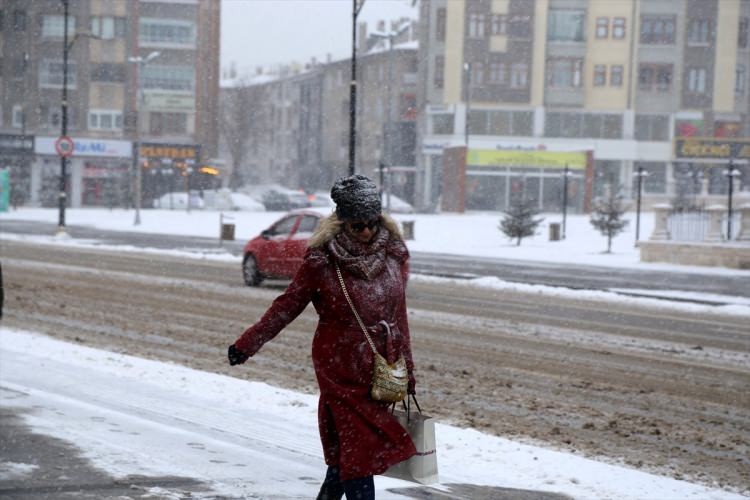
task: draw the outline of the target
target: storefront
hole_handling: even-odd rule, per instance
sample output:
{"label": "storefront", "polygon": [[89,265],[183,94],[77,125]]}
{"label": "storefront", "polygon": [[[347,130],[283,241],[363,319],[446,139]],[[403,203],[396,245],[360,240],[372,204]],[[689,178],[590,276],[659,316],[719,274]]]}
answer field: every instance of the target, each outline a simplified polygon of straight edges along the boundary
{"label": "storefront", "polygon": [[[67,162],[66,188],[70,207],[93,206],[126,206],[130,204],[131,183],[132,143],[128,141],[84,138],[73,137],[74,152]],[[31,202],[43,206],[57,206],[61,167],[61,161],[55,150],[56,137],[37,137],[34,145],[35,161],[32,167],[31,184]]]}
{"label": "storefront", "polygon": [[154,200],[165,194],[178,191],[182,192],[192,189],[206,189],[201,184],[200,179],[202,175],[199,168],[200,162],[200,146],[189,144],[176,144],[142,143],[140,147],[140,158],[142,169],[142,202],[144,207],[152,207]]}

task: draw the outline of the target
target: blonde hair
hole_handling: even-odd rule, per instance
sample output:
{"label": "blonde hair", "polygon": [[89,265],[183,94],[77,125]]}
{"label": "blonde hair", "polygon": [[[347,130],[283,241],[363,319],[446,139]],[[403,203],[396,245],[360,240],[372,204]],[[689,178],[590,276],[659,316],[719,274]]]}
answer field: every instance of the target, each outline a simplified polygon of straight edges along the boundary
{"label": "blonde hair", "polygon": [[[344,221],[340,220],[335,213],[321,220],[313,234],[309,240],[308,245],[309,248],[321,248],[343,230]],[[403,241],[403,236],[400,228],[398,222],[387,214],[381,213],[379,216],[380,224],[391,234],[393,238],[399,241]]]}

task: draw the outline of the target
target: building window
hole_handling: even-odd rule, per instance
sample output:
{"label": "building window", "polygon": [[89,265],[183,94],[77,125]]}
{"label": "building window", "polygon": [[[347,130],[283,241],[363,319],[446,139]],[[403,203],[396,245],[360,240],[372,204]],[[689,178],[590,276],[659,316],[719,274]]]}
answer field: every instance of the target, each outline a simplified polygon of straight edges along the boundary
{"label": "building window", "polygon": [[[58,15],[44,15],[42,19],[42,38],[64,38],[64,16]],[[69,15],[68,20],[68,36],[70,37],[74,36],[75,30],[75,17]]]}
{"label": "building window", "polygon": [[14,105],[12,109],[12,127],[17,128],[22,128],[24,125],[24,113],[22,105]]}
{"label": "building window", "polygon": [[548,41],[577,42],[584,41],[585,11],[573,10],[552,9],[549,13],[548,24]]}
{"label": "building window", "polygon": [[480,86],[484,84],[484,64],[480,62],[473,62],[470,64],[471,72],[471,79],[470,84],[473,86]]}
{"label": "building window", "polygon": [[673,73],[673,66],[666,64],[641,64],[639,67],[639,87],[641,90],[648,91],[658,90],[663,92],[671,89]]}
{"label": "building window", "polygon": [[507,16],[503,14],[493,14],[491,20],[491,35],[507,35]]}
{"label": "building window", "polygon": [[438,8],[436,15],[436,39],[439,41],[445,41],[446,29],[446,8]]}
{"label": "building window", "polygon": [[531,23],[531,17],[526,15],[516,15],[511,17],[510,18],[508,24],[508,34],[510,38],[517,39],[523,39],[527,40],[531,38],[532,34]]}
{"label": "building window", "polygon": [[596,22],[596,28],[595,35],[597,39],[604,39],[608,38],[609,34],[609,17],[597,17]]}
{"label": "building window", "polygon": [[[39,86],[45,88],[62,88],[63,82],[63,61],[59,60],[43,59],[40,64]],[[68,60],[67,73],[67,88],[76,88],[76,62]]]}
{"label": "building window", "polygon": [[658,115],[638,114],[635,118],[635,139],[641,141],[669,141],[669,117],[666,115]]}
{"label": "building window", "polygon": [[711,21],[706,19],[690,19],[688,26],[688,45],[707,45],[711,42],[712,36],[712,28]]}
{"label": "building window", "polygon": [[527,63],[514,63],[511,67],[511,74],[510,87],[514,89],[522,89],[528,87],[528,75],[529,69]]}
{"label": "building window", "polygon": [[143,71],[143,88],[149,90],[167,90],[181,92],[192,92],[194,87],[194,67],[184,66],[144,65]]}
{"label": "building window", "polygon": [[103,17],[91,17],[90,27],[91,33],[98,38],[107,40],[115,38],[120,38],[125,37],[127,28],[126,19],[121,17],[116,17],[107,16]]}
{"label": "building window", "polygon": [[150,115],[150,133],[157,136],[162,135],[172,135],[185,134],[187,131],[187,114],[183,113],[168,113],[152,112]]}
{"label": "building window", "polygon": [[485,38],[485,18],[484,14],[476,13],[471,13],[469,16],[468,34],[470,38]]}
{"label": "building window", "polygon": [[489,68],[489,82],[493,84],[504,84],[506,81],[506,71],[505,64],[500,61],[491,61]]}
{"label": "building window", "polygon": [[23,10],[15,10],[13,14],[13,31],[26,31],[26,21],[27,23],[26,12]]}
{"label": "building window", "polygon": [[676,20],[675,16],[661,16],[644,15],[641,19],[640,44],[671,45],[675,43],[675,32]]}
{"label": "building window", "polygon": [[123,124],[123,116],[121,111],[111,110],[96,110],[92,109],[89,113],[89,130],[105,130],[117,131],[122,130]]}
{"label": "building window", "polygon": [[150,18],[142,18],[139,25],[140,31],[139,36],[139,40],[142,44],[161,45],[175,45],[189,47],[195,47],[195,30],[194,23],[187,21],[173,20]]}
{"label": "building window", "polygon": [[96,82],[110,82],[112,83],[125,82],[126,76],[126,69],[124,64],[112,63],[91,63],[91,81]]}
{"label": "building window", "polygon": [[4,12],[1,8],[0,10],[0,31],[2,31],[4,27]]}
{"label": "building window", "polygon": [[623,84],[623,77],[624,69],[623,65],[612,65],[610,68],[610,86],[617,87],[621,87]]}
{"label": "building window", "polygon": [[547,65],[547,85],[551,88],[577,88],[582,86],[582,77],[583,59],[577,58],[560,58],[558,59],[549,59]]}
{"label": "building window", "polygon": [[744,95],[746,91],[747,85],[747,67],[744,65],[738,65],[736,69],[736,74],[735,93],[738,95]]}
{"label": "building window", "polygon": [[438,89],[442,89],[444,84],[444,56],[435,56],[434,82],[434,86]]}
{"label": "building window", "polygon": [[598,64],[594,66],[594,71],[593,86],[605,86],[607,79],[607,72],[606,65]]}
{"label": "building window", "polygon": [[748,17],[742,17],[739,22],[738,43],[738,47],[743,49],[748,47],[748,40],[749,22],[750,22]]}
{"label": "building window", "polygon": [[454,132],[454,114],[436,114],[431,116],[432,120],[432,133],[438,135],[452,135]]}
{"label": "building window", "polygon": [[705,68],[689,68],[687,76],[687,87],[689,92],[699,94],[704,94],[706,91],[706,78],[707,72]]}
{"label": "building window", "polygon": [[[634,166],[634,170],[637,171],[639,167],[643,167],[648,174],[649,175],[643,178],[642,187],[644,193],[661,194],[666,193],[666,164],[661,162],[637,162]],[[633,183],[633,192],[635,193],[637,190],[638,177],[634,176]]]}
{"label": "building window", "polygon": [[612,30],[612,38],[620,40],[625,38],[626,34],[626,19],[622,17],[616,17],[613,19]]}

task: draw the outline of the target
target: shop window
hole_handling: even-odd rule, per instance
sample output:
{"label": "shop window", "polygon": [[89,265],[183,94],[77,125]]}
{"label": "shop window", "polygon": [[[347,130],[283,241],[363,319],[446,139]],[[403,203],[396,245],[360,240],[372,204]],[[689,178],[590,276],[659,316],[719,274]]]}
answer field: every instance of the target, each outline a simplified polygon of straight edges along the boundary
{"label": "shop window", "polygon": [[454,132],[454,114],[436,114],[431,116],[432,122],[432,133],[438,135],[452,135]]}
{"label": "shop window", "polygon": [[488,135],[488,112],[484,110],[471,110],[469,118],[469,130],[470,134],[477,135]]}
{"label": "shop window", "polygon": [[[649,174],[641,179],[642,193],[657,194],[662,194],[666,193],[667,182],[666,171],[667,171],[666,164],[661,162],[636,162],[633,167],[633,171],[637,172],[640,166]],[[637,176],[633,176],[633,185],[632,189],[635,197],[637,191],[638,180]]]}
{"label": "shop window", "polygon": [[666,115],[656,115],[640,114],[635,116],[635,139],[641,141],[669,141],[669,117]]}

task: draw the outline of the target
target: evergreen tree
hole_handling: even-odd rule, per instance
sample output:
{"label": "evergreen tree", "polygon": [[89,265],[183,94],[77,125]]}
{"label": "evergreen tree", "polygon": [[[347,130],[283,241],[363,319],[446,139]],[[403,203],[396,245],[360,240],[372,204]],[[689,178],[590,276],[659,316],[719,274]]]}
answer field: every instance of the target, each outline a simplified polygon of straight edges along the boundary
{"label": "evergreen tree", "polygon": [[536,228],[544,219],[535,219],[534,217],[540,213],[537,208],[538,202],[532,199],[528,199],[524,196],[518,196],[511,199],[510,207],[504,212],[505,216],[500,223],[499,229],[510,239],[515,238],[517,246],[520,245],[522,238],[534,235]]}
{"label": "evergreen tree", "polygon": [[594,203],[594,209],[590,221],[593,226],[603,235],[607,237],[608,241],[607,246],[607,253],[611,253],[611,244],[612,238],[624,230],[629,221],[622,219],[626,209],[624,205],[622,196],[617,189],[610,189],[607,196],[597,199]]}

